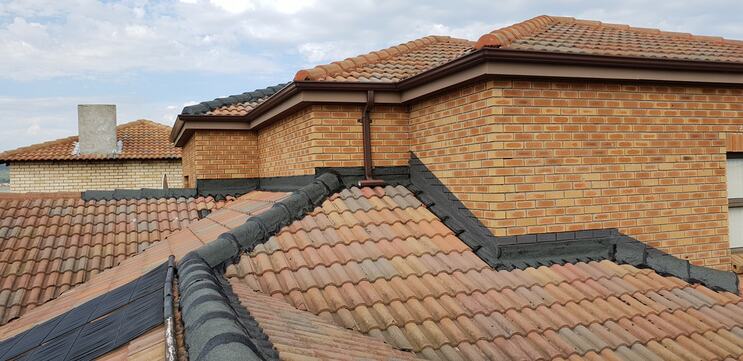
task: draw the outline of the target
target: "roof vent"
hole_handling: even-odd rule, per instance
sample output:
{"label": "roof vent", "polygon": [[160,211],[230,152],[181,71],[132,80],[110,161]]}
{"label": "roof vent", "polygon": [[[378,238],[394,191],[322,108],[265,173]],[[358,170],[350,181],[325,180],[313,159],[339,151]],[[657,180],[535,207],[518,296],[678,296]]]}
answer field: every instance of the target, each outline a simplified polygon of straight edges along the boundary
{"label": "roof vent", "polygon": [[103,155],[119,153],[121,150],[116,138],[116,105],[102,104],[80,104],[78,107],[78,116],[79,142],[76,148],[78,155],[96,154]]}

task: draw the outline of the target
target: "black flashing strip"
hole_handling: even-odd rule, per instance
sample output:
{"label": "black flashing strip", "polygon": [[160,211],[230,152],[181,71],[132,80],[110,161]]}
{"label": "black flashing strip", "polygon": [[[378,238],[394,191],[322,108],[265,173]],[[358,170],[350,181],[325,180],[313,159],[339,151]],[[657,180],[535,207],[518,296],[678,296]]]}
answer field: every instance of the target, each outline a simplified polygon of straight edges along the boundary
{"label": "black flashing strip", "polygon": [[[333,173],[339,176],[343,185],[347,187],[358,184],[358,181],[364,179],[363,167],[317,167],[314,175],[283,176],[277,177],[226,179],[199,179],[196,186],[198,195],[224,196],[229,195],[240,195],[256,190],[283,192],[290,192],[295,191],[313,182],[317,176],[326,173]],[[374,177],[392,185],[408,184],[410,176],[409,166],[396,166],[392,167],[375,167],[373,171]]]}
{"label": "black flashing strip", "polygon": [[[381,180],[390,185],[405,185],[409,184],[410,174],[410,168],[407,166],[389,166],[385,167],[374,167],[372,170],[372,176],[374,179]],[[316,174],[331,173],[337,174],[340,178],[342,183],[345,187],[358,186],[359,182],[365,178],[364,167],[319,167],[315,169]]]}
{"label": "black flashing strip", "polygon": [[81,305],[19,334],[0,342],[0,360],[18,359],[39,360],[67,360],[94,359],[111,351],[129,342],[140,335],[163,323],[163,289],[168,267],[165,262],[141,277]]}
{"label": "black flashing strip", "polygon": [[236,262],[242,252],[250,252],[256,245],[264,242],[283,227],[300,218],[320,204],[329,196],[337,191],[341,186],[339,176],[330,172],[319,175],[311,184],[302,187],[274,205],[269,209],[257,215],[251,217],[243,224],[221,235],[215,240],[203,246],[196,251],[210,267],[222,266],[224,268],[227,264]]}
{"label": "black flashing strip", "polygon": [[135,199],[158,198],[193,198],[198,196],[196,189],[188,188],[179,188],[157,189],[144,188],[140,189],[119,189],[111,191],[106,191],[90,190],[82,192],[82,198],[84,201],[95,200],[116,200]]}
{"label": "black flashing strip", "polygon": [[587,230],[500,237],[492,235],[453,193],[448,190],[436,177],[415,155],[411,153],[410,166],[410,190],[448,227],[482,259],[493,268],[509,270],[569,263],[608,260],[652,269],[661,274],[674,276],[691,283],[700,283],[712,289],[726,291],[739,294],[739,279],[735,273],[722,271],[690,264],[689,260],[683,260],[660,251],[614,229]]}
{"label": "black flashing strip", "polygon": [[259,188],[259,180],[256,178],[239,178],[235,179],[197,179],[196,184],[196,191],[198,195],[211,196],[217,198],[222,198],[228,196],[237,196],[251,192]]}
{"label": "black flashing strip", "polygon": [[699,283],[711,289],[739,294],[739,279],[735,273],[717,270],[692,264],[688,261],[676,257],[649,246],[613,228],[609,229],[588,230],[501,237],[495,237],[494,243],[485,245],[485,249],[497,249],[497,256],[484,255],[479,251],[474,252],[493,268],[510,270],[569,263],[608,260],[622,264],[630,264],[637,267],[653,269],[657,273],[676,277],[690,283]]}
{"label": "black flashing strip", "polygon": [[178,267],[180,300],[185,331],[185,338],[189,356],[193,360],[278,360],[278,354],[258,324],[240,304],[223,275],[209,266],[197,252],[191,252],[181,260]]}
{"label": "black flashing strip", "polygon": [[198,104],[184,107],[181,114],[186,115],[203,115],[220,107],[249,102],[256,101],[274,94],[290,83],[281,83],[274,86],[269,87],[226,97],[213,99],[215,100],[202,102]]}
{"label": "black flashing strip", "polygon": [[483,248],[486,244],[493,244],[494,235],[479,220],[423,163],[415,154],[411,152],[410,163],[410,183],[408,187],[430,211],[436,215],[446,225],[455,232],[455,234],[474,250],[481,250],[481,252],[490,254],[494,252],[493,256],[497,255],[497,249]]}

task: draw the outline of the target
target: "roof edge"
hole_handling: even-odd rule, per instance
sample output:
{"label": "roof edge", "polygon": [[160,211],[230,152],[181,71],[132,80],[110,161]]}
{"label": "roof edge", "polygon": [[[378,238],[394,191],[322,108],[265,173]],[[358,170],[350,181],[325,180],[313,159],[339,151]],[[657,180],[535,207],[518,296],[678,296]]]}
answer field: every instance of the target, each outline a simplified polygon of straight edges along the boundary
{"label": "roof edge", "polygon": [[648,34],[654,34],[670,36],[681,39],[692,39],[694,40],[736,45],[743,45],[743,40],[727,39],[720,36],[715,36],[697,35],[689,33],[666,31],[655,28],[650,28],[636,27],[625,24],[609,23],[594,20],[578,19],[572,17],[541,15],[509,26],[494,30],[481,36],[474,47],[476,49],[480,49],[484,47],[506,47],[514,41],[526,38],[537,34],[553,24],[560,23],[578,24],[599,27],[611,28]]}
{"label": "roof edge", "polygon": [[320,175],[310,184],[300,188],[282,200],[277,202],[269,209],[261,213],[248,218],[246,222],[221,235],[215,240],[201,247],[195,251],[211,267],[225,267],[231,263],[236,263],[243,252],[250,252],[257,245],[263,243],[285,226],[305,215],[342,187],[341,178],[335,173],[325,173]]}
{"label": "roof edge", "polygon": [[300,81],[317,80],[324,77],[338,74],[344,71],[349,71],[367,64],[371,64],[420,49],[431,44],[453,40],[465,40],[455,38],[448,36],[430,35],[425,37],[420,38],[404,43],[353,57],[347,58],[341,61],[336,61],[329,64],[319,65],[312,68],[299,70],[294,77],[294,81]]}
{"label": "roof edge", "polygon": [[182,321],[186,330],[185,337],[189,358],[197,360],[221,360],[236,359],[237,355],[246,360],[278,360],[278,355],[267,337],[252,319],[240,316],[230,295],[232,291],[220,272],[213,270],[196,252],[190,252],[178,263],[179,280],[178,285],[180,297],[179,301],[182,311]]}
{"label": "roof edge", "polygon": [[183,134],[184,122],[195,121],[213,120],[230,122],[243,120],[246,115],[208,115],[207,113],[220,107],[232,105],[239,103],[252,101],[267,97],[269,98],[291,84],[291,82],[285,82],[272,86],[243,93],[214,99],[215,100],[201,102],[194,105],[184,107],[181,112],[177,117],[170,133],[170,141],[176,144],[176,146],[183,146],[191,134]]}
{"label": "roof edge", "polygon": [[197,104],[184,107],[181,112],[182,115],[206,115],[206,113],[222,107],[256,100],[273,95],[284,87],[290,83],[288,81],[271,86],[239,94],[216,98],[210,101],[204,101]]}
{"label": "roof edge", "polygon": [[505,27],[495,30],[480,37],[474,46],[475,49],[480,49],[484,47],[505,47],[515,40],[535,35],[545,29],[550,25],[556,22],[556,18],[546,15],[542,15]]}

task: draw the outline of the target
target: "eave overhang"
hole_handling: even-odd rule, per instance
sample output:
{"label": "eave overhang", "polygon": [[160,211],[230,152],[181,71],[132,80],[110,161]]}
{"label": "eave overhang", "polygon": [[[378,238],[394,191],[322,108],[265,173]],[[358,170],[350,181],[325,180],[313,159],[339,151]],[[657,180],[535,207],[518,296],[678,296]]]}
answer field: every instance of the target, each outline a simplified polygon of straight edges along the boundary
{"label": "eave overhang", "polygon": [[453,87],[495,76],[506,77],[534,77],[568,79],[599,79],[603,80],[713,84],[726,86],[743,84],[743,63],[730,63],[652,58],[566,54],[494,48],[483,48],[450,62],[399,82],[391,83],[361,82],[295,81],[282,89],[244,116],[199,116],[179,115],[170,137],[177,146],[183,146],[194,131],[200,129],[220,129],[251,130],[263,127],[282,117],[313,104],[364,104],[369,90],[375,91],[377,104],[403,104],[442,92]]}

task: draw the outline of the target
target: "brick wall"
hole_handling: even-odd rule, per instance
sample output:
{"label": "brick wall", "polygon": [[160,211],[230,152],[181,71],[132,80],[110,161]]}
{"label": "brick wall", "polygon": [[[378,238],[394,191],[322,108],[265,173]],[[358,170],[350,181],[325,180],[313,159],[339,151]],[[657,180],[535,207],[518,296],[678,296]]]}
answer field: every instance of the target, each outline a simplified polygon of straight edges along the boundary
{"label": "brick wall", "polygon": [[[362,142],[362,129],[358,121],[363,106],[327,105],[315,105],[291,115],[255,132],[250,131],[196,131],[184,147],[183,156],[184,175],[188,176],[190,185],[195,185],[195,179],[220,178],[245,178],[286,176],[314,174],[316,167],[347,167],[363,165]],[[375,166],[398,166],[407,164],[409,145],[408,113],[404,107],[377,106],[372,114],[372,147]]]}
{"label": "brick wall", "polygon": [[251,131],[217,130],[197,130],[183,148],[183,178],[188,187],[195,187],[197,179],[253,178],[258,176],[257,147],[257,134]]}
{"label": "brick wall", "polygon": [[[316,167],[350,167],[363,165],[363,153],[362,127],[358,121],[363,107],[359,105],[315,105],[279,121],[259,131],[258,139],[259,149],[260,173],[261,177],[313,174]],[[373,158],[375,166],[395,166],[407,164],[409,145],[408,113],[404,107],[377,106],[372,113],[372,144]]]}
{"label": "brick wall", "polygon": [[643,241],[698,264],[727,269],[729,264],[725,175],[725,132],[738,132],[743,120],[743,89],[684,87],[582,82],[550,82],[504,80],[479,83],[412,105],[410,120],[412,149],[453,192],[497,235],[506,235],[614,227]]}
{"label": "brick wall", "polygon": [[161,188],[163,174],[167,174],[168,182],[170,187],[182,187],[182,168],[180,160],[139,160],[122,161],[85,161],[63,162],[11,162],[9,167],[12,192],[39,192],[101,190],[145,188]]}

